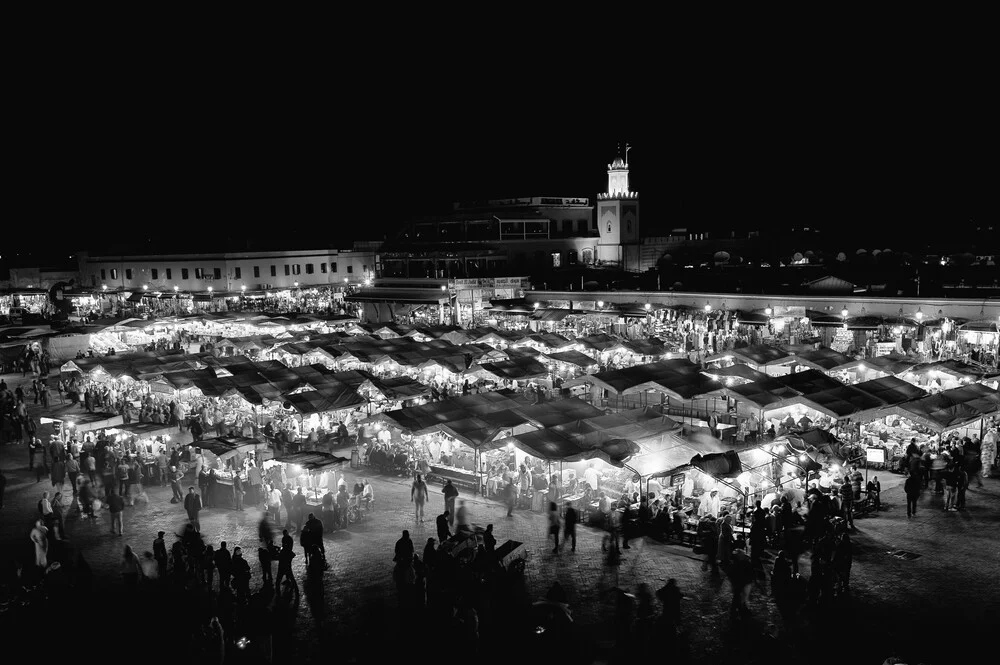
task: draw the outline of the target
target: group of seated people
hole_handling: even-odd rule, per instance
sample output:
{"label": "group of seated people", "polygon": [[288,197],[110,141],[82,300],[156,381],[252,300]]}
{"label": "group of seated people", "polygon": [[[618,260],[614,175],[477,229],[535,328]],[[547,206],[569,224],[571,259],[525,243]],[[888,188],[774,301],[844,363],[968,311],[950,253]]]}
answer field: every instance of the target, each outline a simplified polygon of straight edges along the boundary
{"label": "group of seated people", "polygon": [[368,464],[378,469],[387,471],[392,470],[411,470],[410,455],[408,450],[397,444],[374,443],[363,450],[361,455],[363,463]]}

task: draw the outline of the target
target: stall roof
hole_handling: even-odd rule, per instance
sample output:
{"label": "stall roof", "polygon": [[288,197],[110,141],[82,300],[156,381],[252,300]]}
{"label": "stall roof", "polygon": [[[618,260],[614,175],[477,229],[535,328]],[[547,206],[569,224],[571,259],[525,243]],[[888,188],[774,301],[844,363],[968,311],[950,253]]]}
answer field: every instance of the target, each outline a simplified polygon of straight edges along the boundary
{"label": "stall roof", "polygon": [[645,340],[623,340],[623,346],[637,355],[648,356],[663,356],[668,352],[661,341],[654,338],[650,338]]}
{"label": "stall roof", "polygon": [[887,413],[892,413],[906,417],[930,428],[937,432],[942,432],[974,422],[985,416],[991,415],[1000,411],[1000,392],[980,384],[971,384],[900,404],[887,409]]}
{"label": "stall roof", "polygon": [[360,292],[348,296],[344,299],[349,302],[392,302],[404,304],[436,304],[442,299],[448,300],[448,293],[435,288],[387,288],[372,287],[368,288],[362,288]]}
{"label": "stall roof", "polygon": [[165,435],[170,435],[173,431],[173,426],[161,423],[140,423],[134,423],[124,424],[114,427],[120,431],[140,437],[151,437]]}
{"label": "stall roof", "polygon": [[261,448],[267,448],[268,444],[251,438],[235,437],[217,437],[219,438],[204,439],[197,441],[193,441],[189,445],[209,451],[224,461],[238,454],[243,454]]}
{"label": "stall roof", "polygon": [[781,364],[787,361],[792,354],[779,348],[765,345],[758,345],[749,347],[735,348],[707,357],[705,362],[712,362],[725,359],[731,359],[735,361],[761,366]]}
{"label": "stall roof", "polygon": [[625,466],[633,471],[643,478],[654,478],[668,476],[675,470],[690,463],[691,459],[697,455],[709,452],[722,452],[724,448],[719,440],[713,439],[696,443],[675,436],[671,438],[671,445],[659,451],[636,456],[627,461]]}
{"label": "stall roof", "polygon": [[777,381],[790,388],[800,393],[807,395],[814,393],[837,388],[844,385],[839,381],[830,377],[821,371],[812,369],[804,371],[791,373],[787,375],[774,377]]}
{"label": "stall roof", "polygon": [[430,387],[414,379],[402,376],[379,379],[375,379],[372,383],[376,389],[388,399],[393,400],[406,400],[430,394]]}
{"label": "stall roof", "polygon": [[351,462],[349,458],[342,457],[319,451],[304,451],[302,452],[294,453],[279,457],[273,458],[273,461],[297,465],[310,472],[320,472],[332,467],[340,465],[344,463]]}
{"label": "stall roof", "polygon": [[557,308],[536,309],[529,317],[533,320],[544,322],[557,322],[562,320],[572,313],[570,309]]}
{"label": "stall roof", "polygon": [[79,433],[111,427],[118,427],[124,422],[121,415],[108,412],[93,412],[81,411],[79,405],[70,404],[44,410],[38,415],[42,418],[47,418],[64,422],[73,422],[75,431]]}
{"label": "stall roof", "polygon": [[551,349],[557,349],[572,345],[576,342],[556,333],[536,333],[529,335],[518,342],[520,344],[525,343],[530,341],[541,345]]}
{"label": "stall roof", "polygon": [[685,359],[673,359],[635,366],[620,370],[613,370],[576,378],[564,383],[564,387],[583,384],[598,385],[616,394],[629,394],[651,390],[664,392],[685,400],[723,390],[724,385],[702,374],[699,366]]}
{"label": "stall roof", "polygon": [[918,364],[907,370],[917,375],[928,374],[935,371],[945,373],[960,379],[976,380],[984,375],[983,370],[973,365],[954,359],[949,359],[928,363]]}
{"label": "stall roof", "polygon": [[927,395],[926,391],[895,376],[886,376],[856,384],[851,387],[867,393],[881,400],[886,406],[890,406],[921,398]]}
{"label": "stall roof", "polygon": [[722,368],[711,368],[703,370],[704,373],[712,377],[738,377],[746,379],[752,382],[766,380],[771,377],[742,363],[738,363],[728,367]]}
{"label": "stall roof", "polygon": [[510,438],[509,441],[528,454],[550,461],[560,460],[565,461],[577,461],[598,457],[615,466],[620,466],[637,452],[638,446],[633,442],[623,439],[615,439],[607,441],[594,448],[584,448],[573,438],[549,428],[532,432],[523,433]]}
{"label": "stall roof", "polygon": [[316,390],[309,390],[284,396],[284,401],[291,404],[292,408],[302,414],[322,413],[354,408],[366,404],[366,400],[352,387],[347,384],[339,384],[333,385],[329,384]]}
{"label": "stall roof", "polygon": [[891,355],[869,358],[852,360],[838,367],[837,370],[845,370],[860,366],[894,375],[898,375],[904,373],[915,366],[916,363],[903,357],[890,354]]}
{"label": "stall roof", "polygon": [[575,341],[581,344],[585,347],[600,351],[604,351],[625,346],[621,340],[603,333],[581,337],[577,337]]}
{"label": "stall roof", "polygon": [[798,396],[799,392],[792,389],[772,377],[741,385],[728,388],[729,392],[738,396],[738,399],[744,399],[760,408],[771,407],[787,399]]}
{"label": "stall roof", "polygon": [[793,359],[797,361],[822,371],[829,371],[852,362],[852,358],[831,349],[823,347],[811,350],[801,353],[796,353]]}
{"label": "stall roof", "polygon": [[801,395],[787,399],[783,405],[800,404],[806,405],[831,417],[837,419],[848,417],[863,411],[878,409],[886,405],[880,399],[868,393],[856,389],[852,386],[841,385],[837,387],[805,395]]}
{"label": "stall roof", "polygon": [[548,370],[544,365],[532,358],[516,358],[490,363],[485,363],[468,368],[467,373],[481,375],[485,373],[500,379],[506,379],[523,380],[548,376]]}
{"label": "stall roof", "polygon": [[597,365],[598,361],[591,357],[578,351],[572,350],[567,351],[544,354],[547,357],[560,362],[571,364],[584,368]]}

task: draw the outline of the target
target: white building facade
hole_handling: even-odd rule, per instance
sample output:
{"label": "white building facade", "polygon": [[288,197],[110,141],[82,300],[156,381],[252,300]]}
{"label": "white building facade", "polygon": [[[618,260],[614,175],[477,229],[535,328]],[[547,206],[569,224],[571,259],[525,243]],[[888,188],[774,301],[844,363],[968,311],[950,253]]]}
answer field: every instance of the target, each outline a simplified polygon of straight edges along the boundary
{"label": "white building facade", "polygon": [[199,292],[205,291],[226,292],[302,287],[361,285],[374,277],[375,252],[323,249],[256,252],[227,252],[223,253],[107,256],[79,254],[80,284],[85,287],[113,290],[138,291],[145,287],[150,291],[170,291]]}

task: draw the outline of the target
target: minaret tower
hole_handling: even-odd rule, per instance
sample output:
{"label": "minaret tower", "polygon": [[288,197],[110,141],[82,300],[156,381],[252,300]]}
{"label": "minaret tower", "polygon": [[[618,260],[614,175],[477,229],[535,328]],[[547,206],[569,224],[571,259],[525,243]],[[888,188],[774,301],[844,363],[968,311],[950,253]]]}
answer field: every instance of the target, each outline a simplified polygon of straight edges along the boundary
{"label": "minaret tower", "polygon": [[597,220],[600,237],[596,253],[601,261],[611,264],[616,264],[626,269],[639,269],[639,246],[641,239],[639,224],[639,210],[638,193],[631,190],[629,184],[628,152],[632,147],[625,143],[624,158],[619,145],[619,155],[608,167],[608,187],[605,193],[598,194]]}

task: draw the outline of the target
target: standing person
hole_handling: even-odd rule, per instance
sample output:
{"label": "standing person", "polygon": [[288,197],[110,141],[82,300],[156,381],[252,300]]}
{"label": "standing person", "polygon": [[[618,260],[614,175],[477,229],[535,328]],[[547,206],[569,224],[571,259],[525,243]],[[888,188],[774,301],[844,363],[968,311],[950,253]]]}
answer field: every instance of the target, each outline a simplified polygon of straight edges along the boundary
{"label": "standing person", "polygon": [[65,481],[66,465],[61,455],[54,460],[52,465],[51,478],[52,487],[55,488],[61,489]]}
{"label": "standing person", "polygon": [[251,571],[248,563],[243,557],[241,547],[234,547],[231,565],[233,584],[236,595],[238,601],[245,602],[249,596],[249,588],[251,576]]}
{"label": "standing person", "polygon": [[207,492],[205,495],[205,499],[206,507],[211,508],[217,507],[218,499],[217,493],[218,483],[216,471],[213,467],[209,472],[208,477],[208,483]]}
{"label": "standing person", "polygon": [[258,548],[258,558],[261,570],[263,584],[273,584],[273,573],[272,568],[273,552],[272,550],[274,546],[270,540],[266,541],[262,539]]}
{"label": "standing person", "polygon": [[731,615],[735,618],[748,616],[750,612],[747,604],[754,576],[752,565],[744,549],[740,547],[733,551],[731,563],[727,571],[732,588],[732,594]]}
{"label": "standing person", "polygon": [[880,498],[881,486],[877,476],[874,476],[872,480],[868,481],[866,488],[868,496],[872,498],[874,508],[876,511],[880,510],[881,503],[880,502]]}
{"label": "standing person", "polygon": [[73,497],[77,495],[77,479],[80,473],[80,464],[73,455],[69,455],[65,463],[68,476],[71,484]]}
{"label": "standing person", "polygon": [[292,559],[296,556],[293,550],[291,539],[287,541],[283,541],[283,545],[278,555],[278,561],[277,576],[274,583],[274,588],[279,590],[282,579],[287,578],[293,585],[296,584],[292,571]]}
{"label": "standing person", "polygon": [[969,478],[964,466],[959,466],[955,468],[957,497],[955,504],[955,509],[960,511],[965,510],[966,498],[966,493],[969,483]]}
{"label": "standing person", "polygon": [[849,473],[840,489],[843,516],[846,521],[849,528],[854,529],[853,510],[854,501],[857,496],[854,489],[853,474]]}
{"label": "standing person", "polygon": [[446,542],[451,536],[449,528],[449,511],[446,510],[436,518],[436,523],[438,539],[440,543]]}
{"label": "standing person", "polygon": [[571,503],[566,503],[566,507],[564,515],[564,545],[566,541],[571,542],[571,552],[575,552],[576,542],[576,526],[578,522],[578,516],[577,512],[573,507]]}
{"label": "standing person", "polygon": [[456,498],[458,497],[459,493],[450,479],[447,479],[443,491],[445,506],[445,512],[449,517],[449,526],[454,526],[455,504]]}
{"label": "standing person", "polygon": [[44,525],[42,519],[37,519],[35,525],[30,534],[30,539],[34,545],[35,557],[35,565],[44,570],[48,564],[47,558],[48,542],[48,530]]}
{"label": "standing person", "polygon": [[719,564],[725,571],[732,561],[733,545],[734,540],[733,519],[732,514],[727,514],[717,521],[718,529],[718,544],[717,548]]}
{"label": "standing person", "polygon": [[718,571],[718,566],[716,554],[717,550],[718,538],[715,523],[715,519],[709,514],[705,514],[701,519],[697,528],[697,538],[701,549],[704,556],[702,570],[707,571],[710,564],[714,572]]}
{"label": "standing person", "polygon": [[403,530],[401,537],[396,543],[394,549],[394,556],[393,561],[397,563],[407,563],[412,561],[414,554],[414,546],[409,534],[408,530]]}
{"label": "standing person", "polygon": [[95,455],[92,453],[85,455],[82,459],[81,469],[87,476],[91,484],[96,485],[96,460]]}
{"label": "standing person", "polygon": [[133,589],[137,586],[139,577],[141,572],[139,559],[134,553],[130,545],[125,545],[121,565],[121,570],[123,579],[127,588]]}
{"label": "standing person", "polygon": [[243,502],[244,495],[243,484],[239,470],[234,474],[233,481],[233,501],[236,511],[244,511]]}
{"label": "standing person", "polygon": [[181,482],[183,479],[184,474],[178,470],[176,466],[172,466],[170,470],[170,482],[172,493],[171,503],[179,503],[184,501],[184,497],[181,488]]}
{"label": "standing person", "polygon": [[119,463],[115,468],[115,476],[118,486],[118,494],[122,496],[126,494],[128,488],[130,469],[126,457],[123,456]]}
{"label": "standing person", "polygon": [[466,508],[466,504],[464,500],[460,500],[458,509],[457,510],[456,520],[458,525],[457,528],[457,532],[465,531],[467,532],[471,531],[469,520],[468,509]]}
{"label": "standing person", "polygon": [[907,516],[910,517],[916,516],[917,508],[917,501],[920,495],[922,487],[922,480],[918,474],[911,471],[907,479],[904,484],[904,491],[906,495],[907,503]]}
{"label": "standing person", "polygon": [[112,535],[123,536],[123,512],[125,504],[124,500],[120,495],[115,493],[111,488],[107,497],[107,502],[111,518],[111,531]]}
{"label": "standing person", "polygon": [[200,533],[200,527],[199,514],[202,508],[201,497],[195,493],[195,488],[191,486],[187,495],[184,499],[184,506],[191,524],[194,528],[196,533]]}
{"label": "standing person", "polygon": [[997,452],[997,442],[998,434],[996,428],[991,428],[984,436],[982,440],[980,451],[981,470],[977,477],[977,487],[983,487],[982,479],[991,477],[992,468]]}
{"label": "standing person", "polygon": [[159,580],[165,579],[167,570],[167,561],[168,557],[164,539],[165,531],[159,531],[156,538],[153,542],[153,556],[157,564]]}
{"label": "standing person", "polygon": [[292,499],[292,509],[294,513],[294,518],[296,525],[296,532],[300,534],[302,533],[306,507],[306,500],[301,487],[298,487],[296,493]]}
{"label": "standing person", "polygon": [[958,511],[955,505],[957,498],[958,472],[956,466],[952,463],[943,471],[946,488],[944,511]]}
{"label": "standing person", "polygon": [[505,503],[507,508],[507,517],[511,517],[516,504],[516,499],[518,491],[514,484],[512,479],[509,479],[503,491]]}
{"label": "standing person", "polygon": [[269,509],[273,517],[274,524],[278,524],[280,520],[280,510],[282,498],[282,492],[276,487],[272,487],[268,493],[268,499]]}
{"label": "standing person", "polygon": [[561,521],[557,505],[556,503],[550,501],[548,515],[549,533],[554,539],[554,546],[552,552],[558,555],[559,551],[559,534],[561,526]]}
{"label": "standing person", "polygon": [[219,548],[214,554],[214,562],[219,574],[220,584],[220,591],[224,588],[230,586],[230,580],[233,568],[232,567],[233,559],[232,554],[227,548],[227,543],[222,541]]}
{"label": "standing person", "polygon": [[429,497],[428,489],[426,484],[423,480],[421,474],[417,474],[415,479],[411,487],[411,502],[415,503],[415,519],[422,523],[424,520],[424,505]]}
{"label": "standing person", "polygon": [[286,483],[285,488],[281,492],[281,504],[286,513],[286,518],[284,526],[284,529],[292,529],[292,514],[293,510],[292,505],[292,495],[290,490],[291,486]]}

